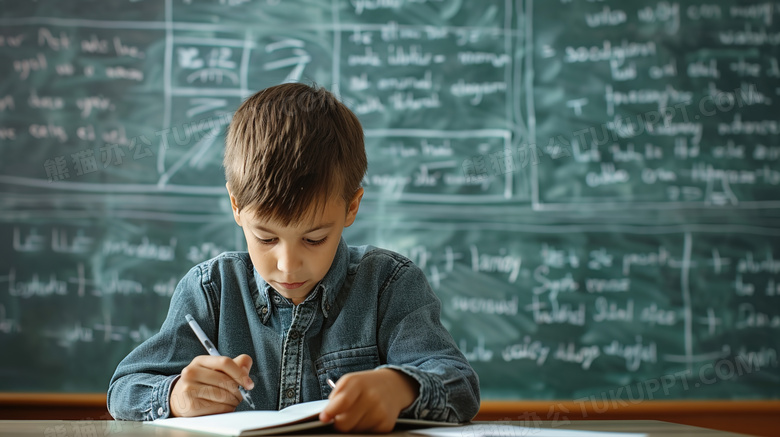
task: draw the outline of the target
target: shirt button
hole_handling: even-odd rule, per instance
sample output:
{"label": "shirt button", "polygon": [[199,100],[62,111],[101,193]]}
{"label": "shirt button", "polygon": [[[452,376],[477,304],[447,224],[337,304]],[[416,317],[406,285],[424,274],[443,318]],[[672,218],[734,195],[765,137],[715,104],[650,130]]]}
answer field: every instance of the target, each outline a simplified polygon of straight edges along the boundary
{"label": "shirt button", "polygon": [[265,306],[264,305],[261,309],[261,313],[264,315],[266,315],[268,312],[268,308]]}
{"label": "shirt button", "polygon": [[291,331],[289,335],[291,339],[295,340],[298,339],[299,335],[300,334],[296,331]]}
{"label": "shirt button", "polygon": [[273,299],[274,302],[278,304],[279,302],[280,304],[281,300],[278,296],[274,296]]}
{"label": "shirt button", "polygon": [[164,409],[163,407],[159,407],[157,411],[158,415],[158,416],[162,416],[164,413]]}
{"label": "shirt button", "polygon": [[295,390],[293,389],[288,389],[286,392],[286,397],[291,399],[294,398],[295,394]]}

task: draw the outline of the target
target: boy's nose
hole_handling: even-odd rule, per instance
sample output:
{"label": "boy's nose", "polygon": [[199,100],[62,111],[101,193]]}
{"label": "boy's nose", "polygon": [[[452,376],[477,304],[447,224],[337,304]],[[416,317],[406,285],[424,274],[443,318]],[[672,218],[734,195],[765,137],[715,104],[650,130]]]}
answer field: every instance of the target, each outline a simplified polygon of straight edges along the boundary
{"label": "boy's nose", "polygon": [[301,259],[297,256],[294,249],[290,248],[282,248],[279,255],[277,259],[277,269],[281,272],[290,273],[294,273],[301,267],[302,263]]}

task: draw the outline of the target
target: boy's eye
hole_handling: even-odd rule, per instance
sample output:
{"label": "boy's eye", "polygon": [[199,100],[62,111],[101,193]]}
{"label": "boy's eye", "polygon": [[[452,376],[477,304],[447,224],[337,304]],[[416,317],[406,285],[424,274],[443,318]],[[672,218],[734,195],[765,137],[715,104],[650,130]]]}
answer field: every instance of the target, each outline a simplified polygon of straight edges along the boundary
{"label": "boy's eye", "polygon": [[[316,239],[304,238],[304,243],[314,246],[322,244],[328,239],[325,237],[321,239]],[[273,237],[274,238],[263,238],[256,236],[256,238],[261,244],[268,245],[274,244],[277,242],[277,238]]]}
{"label": "boy's eye", "polygon": [[317,245],[323,244],[327,239],[327,237],[325,237],[323,238],[318,240],[310,239],[305,239],[305,242],[308,244],[316,246]]}

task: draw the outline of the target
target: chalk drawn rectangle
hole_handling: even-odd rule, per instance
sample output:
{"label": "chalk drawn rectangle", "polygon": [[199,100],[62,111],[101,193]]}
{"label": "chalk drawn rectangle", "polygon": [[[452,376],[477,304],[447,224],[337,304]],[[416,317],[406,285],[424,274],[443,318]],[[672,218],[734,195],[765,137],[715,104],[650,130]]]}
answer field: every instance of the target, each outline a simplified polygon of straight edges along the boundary
{"label": "chalk drawn rectangle", "polygon": [[524,190],[519,190],[517,172],[490,172],[480,178],[467,179],[470,175],[463,169],[474,156],[482,154],[499,154],[510,147],[512,132],[501,129],[490,129],[454,131],[419,129],[366,129],[365,133],[369,160],[369,170],[363,182],[368,192],[377,194],[380,198],[406,202],[447,203],[455,202],[468,204],[516,202],[526,200],[528,196]]}

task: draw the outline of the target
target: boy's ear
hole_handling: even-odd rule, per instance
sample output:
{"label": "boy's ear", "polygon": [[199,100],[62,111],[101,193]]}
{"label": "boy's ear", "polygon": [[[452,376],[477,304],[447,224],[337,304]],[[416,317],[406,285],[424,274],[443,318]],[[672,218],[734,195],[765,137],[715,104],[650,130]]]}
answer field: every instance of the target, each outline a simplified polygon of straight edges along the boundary
{"label": "boy's ear", "polygon": [[237,204],[235,198],[230,191],[229,184],[226,183],[226,187],[230,198],[234,219],[241,228],[241,224],[238,205]]}
{"label": "boy's ear", "polygon": [[347,214],[345,222],[345,227],[347,227],[354,223],[364,192],[364,190],[362,187],[357,190],[352,199],[348,207]]}

